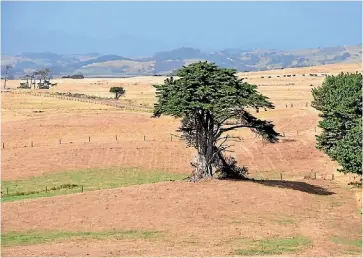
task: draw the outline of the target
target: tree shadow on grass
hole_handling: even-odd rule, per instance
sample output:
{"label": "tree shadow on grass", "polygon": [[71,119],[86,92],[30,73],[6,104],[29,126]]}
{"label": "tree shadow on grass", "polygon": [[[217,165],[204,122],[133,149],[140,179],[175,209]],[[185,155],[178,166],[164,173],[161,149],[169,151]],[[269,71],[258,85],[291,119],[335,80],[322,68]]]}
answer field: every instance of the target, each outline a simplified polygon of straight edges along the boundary
{"label": "tree shadow on grass", "polygon": [[[265,180],[247,179],[247,181],[248,181],[263,185],[265,186],[282,188],[286,189],[290,189],[316,195],[332,195],[336,193],[330,191],[325,188],[315,185],[310,184],[303,182],[294,181],[276,180]],[[242,180],[236,179],[223,179],[225,180],[242,181],[246,181],[246,179]]]}

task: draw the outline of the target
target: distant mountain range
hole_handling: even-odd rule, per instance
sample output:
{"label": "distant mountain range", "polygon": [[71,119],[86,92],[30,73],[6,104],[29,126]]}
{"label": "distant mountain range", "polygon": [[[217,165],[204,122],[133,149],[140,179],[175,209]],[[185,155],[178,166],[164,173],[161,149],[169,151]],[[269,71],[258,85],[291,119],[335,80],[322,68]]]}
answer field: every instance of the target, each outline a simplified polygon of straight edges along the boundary
{"label": "distant mountain range", "polygon": [[9,70],[10,77],[18,78],[31,73],[35,70],[49,68],[52,70],[53,77],[78,73],[82,73],[86,77],[122,77],[142,75],[163,75],[172,73],[174,70],[191,63],[203,60],[207,60],[213,62],[222,67],[234,68],[240,71],[250,71],[309,66],[339,63],[361,63],[362,57],[362,45],[356,45],[352,46],[341,46],[311,49],[303,49],[291,51],[266,50],[260,49],[255,50],[227,49],[216,52],[204,52],[200,50],[192,48],[180,48],[169,51],[159,52],[150,57],[138,58],[128,58],[117,55],[102,55],[94,53],[62,55],[54,53],[44,52],[45,53],[27,52],[17,55],[10,55],[2,56],[1,71],[3,75],[6,64],[14,67]]}

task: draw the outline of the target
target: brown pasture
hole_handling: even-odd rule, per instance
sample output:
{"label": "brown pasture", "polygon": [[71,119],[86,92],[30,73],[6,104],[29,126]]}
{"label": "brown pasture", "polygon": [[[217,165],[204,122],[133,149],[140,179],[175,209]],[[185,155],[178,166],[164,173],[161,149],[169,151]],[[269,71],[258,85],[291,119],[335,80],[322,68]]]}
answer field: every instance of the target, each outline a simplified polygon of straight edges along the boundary
{"label": "brown pasture", "polygon": [[[261,111],[256,115],[274,122],[278,131],[285,135],[278,144],[267,144],[247,130],[233,132],[242,138],[240,142],[234,143],[232,155],[239,163],[248,167],[252,177],[266,179],[256,182],[221,181],[213,180],[195,183],[179,182],[169,182],[7,203],[2,204],[2,231],[51,230],[80,231],[98,231],[114,229],[130,229],[159,230],[167,233],[167,239],[152,242],[144,240],[95,240],[90,242],[71,240],[51,244],[2,248],[4,256],[74,256],[187,255],[231,255],[243,238],[260,239],[303,235],[313,240],[313,245],[297,255],[345,255],[346,246],[332,242],[331,238],[336,235],[351,238],[362,236],[362,221],[355,195],[346,185],[350,178],[336,172],[337,164],[315,148],[315,134],[319,133],[317,112],[310,107],[312,87],[320,86],[325,76],[310,77],[310,73],[336,74],[343,71],[353,72],[362,70],[361,65],[350,64],[244,73],[239,74],[245,80],[258,86],[259,91],[268,96],[276,106],[275,110]],[[150,113],[134,112],[109,106],[45,97],[7,93],[2,93],[2,155],[1,176],[2,180],[26,179],[34,176],[83,168],[129,167],[152,168],[167,170],[171,173],[191,173],[190,163],[194,152],[175,136],[179,121],[171,117],[152,118]],[[104,97],[113,97],[108,91],[111,86],[123,86],[126,90],[126,95],[120,99],[120,103],[152,107],[155,100],[155,91],[151,84],[163,83],[164,77],[138,77],[117,79],[54,79],[59,85],[48,91],[80,93]],[[280,218],[287,218],[295,222],[286,225],[276,222]],[[14,90],[20,81],[9,81],[8,86]],[[288,182],[279,181],[281,174]],[[303,179],[316,175],[316,180]],[[335,173],[335,181],[330,180]]]}

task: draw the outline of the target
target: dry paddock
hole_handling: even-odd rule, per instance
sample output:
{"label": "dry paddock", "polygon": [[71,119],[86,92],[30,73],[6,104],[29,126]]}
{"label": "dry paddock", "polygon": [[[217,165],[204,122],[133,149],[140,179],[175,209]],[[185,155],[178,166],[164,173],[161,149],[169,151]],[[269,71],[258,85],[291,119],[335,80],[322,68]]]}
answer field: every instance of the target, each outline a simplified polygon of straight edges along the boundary
{"label": "dry paddock", "polygon": [[[259,86],[259,90],[271,98],[276,106],[276,110],[262,111],[257,116],[274,121],[278,131],[285,135],[278,144],[266,144],[245,129],[235,133],[243,139],[235,144],[232,154],[240,164],[248,166],[252,177],[268,179],[263,182],[218,181],[214,180],[196,183],[178,182],[168,182],[89,192],[55,197],[4,203],[2,207],[2,232],[35,230],[94,231],[132,229],[164,231],[165,237],[152,241],[138,239],[130,240],[118,240],[112,239],[87,241],[74,239],[46,244],[3,248],[3,256],[87,256],[166,255],[231,255],[245,238],[256,240],[303,235],[312,240],[313,246],[295,253],[299,255],[345,255],[349,247],[331,240],[336,236],[354,239],[361,237],[362,220],[359,206],[353,192],[346,184],[347,178],[335,172],[337,165],[315,148],[315,134],[319,133],[317,112],[310,107],[312,83],[316,87],[323,81],[323,77],[308,77],[301,74],[318,73],[333,73],[361,70],[361,65],[341,65],[240,74]],[[188,148],[174,135],[180,121],[168,117],[152,118],[150,113],[134,112],[109,106],[65,100],[48,97],[2,93],[2,171],[1,180],[27,179],[44,174],[58,173],[83,168],[136,167],[166,170],[172,173],[191,173],[189,162],[193,155],[193,150]],[[151,106],[155,99],[152,84],[162,82],[163,78],[145,78],[113,79],[58,80],[59,84],[51,91],[84,93],[109,97],[108,89],[112,86],[121,85],[126,88],[126,96],[120,101],[126,104]],[[317,174],[317,180],[308,180],[303,178]],[[9,80],[10,87],[15,88],[18,82]],[[296,77],[280,77],[284,74],[296,74]],[[289,183],[279,181],[281,174]],[[292,223],[280,223],[285,220]],[[335,173],[335,180],[330,180]]]}

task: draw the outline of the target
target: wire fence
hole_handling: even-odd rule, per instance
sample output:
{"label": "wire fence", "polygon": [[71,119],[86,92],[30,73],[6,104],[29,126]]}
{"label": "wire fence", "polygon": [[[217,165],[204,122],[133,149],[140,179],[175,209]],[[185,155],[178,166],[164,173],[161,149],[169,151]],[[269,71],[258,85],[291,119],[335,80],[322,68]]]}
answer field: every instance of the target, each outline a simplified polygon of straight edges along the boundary
{"label": "wire fence", "polygon": [[[20,199],[34,198],[34,196],[41,197],[70,194],[79,193],[90,191],[106,189],[115,188],[121,187],[123,185],[116,185],[112,187],[107,187],[105,188],[92,186],[92,185],[75,184],[69,184],[53,185],[46,185],[42,187],[40,186],[31,189],[23,190],[15,186],[2,187],[1,193],[1,197],[4,201]],[[292,178],[287,179],[283,173],[277,173],[274,175],[269,177],[263,177],[258,174],[257,176],[251,177],[255,180],[266,181],[266,180],[281,181],[288,181]],[[334,181],[336,179],[333,173],[328,178],[325,176],[319,176],[316,172],[311,175],[305,176],[300,179],[309,180],[315,180],[319,179],[330,180]],[[168,181],[174,181],[173,179]]]}
{"label": "wire fence", "polygon": [[[164,139],[158,142],[146,137],[139,140],[129,139],[122,140],[114,138],[107,142],[97,142],[91,137],[86,137],[76,144],[63,141],[57,143],[40,145],[34,142],[25,147],[20,146],[17,151],[14,147],[3,145],[3,170],[8,174],[38,174],[37,170],[48,171],[62,171],[76,168],[119,167],[135,167],[162,170],[173,172],[184,172],[191,171],[190,163],[194,158],[195,153],[193,148],[186,148],[186,144],[177,137],[172,135],[169,139]],[[312,170],[322,175],[330,172],[323,166],[316,167],[314,162],[320,160],[322,155],[316,150],[312,139],[307,141],[306,138],[295,137],[285,138],[276,144],[270,144],[258,138],[243,139],[239,142],[233,142],[230,151],[225,154],[234,157],[238,163],[246,166],[252,171],[264,171],[268,177],[277,179],[281,176],[275,172],[287,173],[290,179],[297,175],[300,178],[311,176]],[[14,155],[23,157],[15,164],[11,160]],[[29,168],[29,160],[32,164]]]}
{"label": "wire fence", "polygon": [[62,193],[67,194],[72,193],[83,192],[87,190],[85,186],[84,185],[70,184],[61,184],[63,185],[53,186],[55,185],[50,186],[46,185],[44,187],[40,187],[34,188],[30,190],[24,191],[18,189],[18,187],[9,187],[9,186],[2,188],[1,195],[2,199],[4,197],[20,197],[24,198],[25,196],[32,195],[52,194],[58,193]]}
{"label": "wire fence", "polygon": [[[110,106],[121,109],[128,110],[148,112],[150,113],[153,111],[153,107],[147,106],[143,104],[135,105],[123,103],[114,99],[109,99],[97,97],[94,98],[90,97],[80,97],[61,95],[56,94],[52,93],[44,93],[25,91],[18,90],[14,90],[9,93],[15,94],[36,96],[40,97],[55,98],[57,99],[73,101],[87,103],[102,105]],[[311,101],[305,101],[302,100],[294,102],[286,102],[275,105],[275,110],[288,109],[295,108],[302,109],[311,108]],[[260,109],[259,112],[264,112],[264,109]],[[270,110],[265,110],[268,111]]]}
{"label": "wire fence", "polygon": [[[147,142],[151,144],[165,142],[173,142],[175,143],[181,141],[180,135],[172,134],[174,133],[164,134],[144,134],[136,132],[129,132],[125,133],[121,133],[112,135],[85,135],[81,136],[77,135],[67,135],[59,137],[52,137],[41,139],[42,138],[34,139],[23,139],[12,141],[2,141],[2,150],[11,149],[57,146],[63,146],[71,144],[79,144],[92,143],[105,144],[109,143],[136,142]],[[293,141],[302,136],[310,136],[314,137],[320,129],[316,127],[312,129],[284,131],[280,132],[282,142]],[[231,136],[239,137],[239,142],[254,142],[259,141],[264,142],[263,138],[257,135],[250,133],[246,135],[231,134]]]}
{"label": "wire fence", "polygon": [[152,112],[153,108],[141,105],[137,106],[138,105],[125,104],[113,99],[100,98],[96,97],[94,98],[88,97],[78,97],[48,93],[42,93],[25,91],[21,91],[17,90],[18,91],[11,91],[12,94],[28,95],[42,97],[53,98],[78,102],[89,103],[93,104],[110,106],[121,109],[130,110],[149,112]]}

